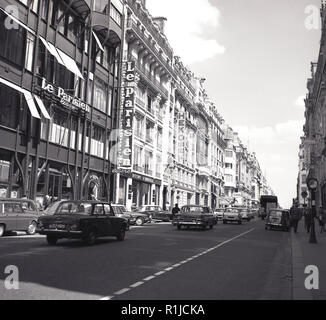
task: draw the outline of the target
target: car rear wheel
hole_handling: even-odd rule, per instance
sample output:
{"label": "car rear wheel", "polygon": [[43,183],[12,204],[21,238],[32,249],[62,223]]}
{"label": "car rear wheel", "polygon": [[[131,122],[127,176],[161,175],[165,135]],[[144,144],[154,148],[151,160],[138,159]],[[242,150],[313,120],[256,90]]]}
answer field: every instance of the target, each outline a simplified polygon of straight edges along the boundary
{"label": "car rear wheel", "polygon": [[141,226],[145,223],[144,222],[143,218],[137,218],[136,220],[136,224],[137,226]]}
{"label": "car rear wheel", "polygon": [[56,245],[56,244],[58,240],[58,238],[54,236],[48,235],[47,236],[47,241],[49,245]]}
{"label": "car rear wheel", "polygon": [[26,231],[28,235],[33,235],[36,233],[37,225],[37,224],[34,220],[28,227],[27,231]]}
{"label": "car rear wheel", "polygon": [[0,225],[0,237],[4,236],[5,232],[5,226],[4,225]]}
{"label": "car rear wheel", "polygon": [[97,236],[96,238],[96,233],[94,231],[90,231],[84,238],[83,236],[83,243],[90,246],[95,244],[96,240]]}
{"label": "car rear wheel", "polygon": [[125,234],[126,228],[123,226],[120,231],[119,235],[117,236],[117,240],[120,241],[124,241],[125,237]]}

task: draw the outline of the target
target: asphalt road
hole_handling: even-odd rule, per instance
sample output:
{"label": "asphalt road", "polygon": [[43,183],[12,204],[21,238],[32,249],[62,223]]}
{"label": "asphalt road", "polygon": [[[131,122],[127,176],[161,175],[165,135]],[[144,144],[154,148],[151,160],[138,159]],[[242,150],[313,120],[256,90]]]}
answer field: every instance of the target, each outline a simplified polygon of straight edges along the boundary
{"label": "asphalt road", "polygon": [[[241,225],[218,225],[212,230],[178,230],[170,224],[153,224],[140,227],[133,227],[127,234],[125,242],[119,242],[112,238],[99,240],[95,246],[85,247],[78,241],[59,241],[57,246],[53,247],[48,246],[43,236],[13,236],[0,238],[0,300],[11,299],[66,299],[147,300],[173,300],[272,299],[291,299],[291,257],[290,234],[286,232],[265,231],[263,222],[257,220]],[[9,265],[17,266],[19,273],[19,290],[6,290],[4,283],[6,277],[5,268]]]}

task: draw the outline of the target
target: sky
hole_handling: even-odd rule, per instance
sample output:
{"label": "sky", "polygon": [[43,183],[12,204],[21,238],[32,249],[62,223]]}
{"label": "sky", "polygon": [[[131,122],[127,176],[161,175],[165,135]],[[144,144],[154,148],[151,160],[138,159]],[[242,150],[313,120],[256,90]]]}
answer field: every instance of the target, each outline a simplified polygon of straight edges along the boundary
{"label": "sky", "polygon": [[310,75],[310,63],[317,60],[320,41],[320,19],[319,12],[321,0],[167,0],[163,1],[147,0],[147,7],[152,16],[163,16],[167,18],[166,34],[175,54],[180,56],[183,61],[196,76],[206,78],[206,87],[208,94],[215,103],[226,122],[238,132],[242,141],[249,146],[249,150],[256,153],[262,169],[279,200],[282,207],[289,207],[296,196],[296,189],[298,170],[298,149],[303,132],[304,116],[304,98],[307,93],[306,82]]}

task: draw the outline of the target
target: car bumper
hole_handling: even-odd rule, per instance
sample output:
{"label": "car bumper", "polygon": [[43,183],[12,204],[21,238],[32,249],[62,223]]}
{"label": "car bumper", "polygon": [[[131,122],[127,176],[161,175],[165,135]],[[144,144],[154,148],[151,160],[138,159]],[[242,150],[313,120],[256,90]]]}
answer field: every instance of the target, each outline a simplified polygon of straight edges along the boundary
{"label": "car bumper", "polygon": [[203,225],[207,223],[204,221],[194,221],[190,222],[186,221],[178,221],[174,224],[179,225],[194,225],[192,226],[199,225]]}
{"label": "car bumper", "polygon": [[38,229],[37,232],[41,235],[51,235],[60,237],[65,238],[70,238],[81,237],[83,232],[81,231],[72,231],[62,230],[44,229]]}

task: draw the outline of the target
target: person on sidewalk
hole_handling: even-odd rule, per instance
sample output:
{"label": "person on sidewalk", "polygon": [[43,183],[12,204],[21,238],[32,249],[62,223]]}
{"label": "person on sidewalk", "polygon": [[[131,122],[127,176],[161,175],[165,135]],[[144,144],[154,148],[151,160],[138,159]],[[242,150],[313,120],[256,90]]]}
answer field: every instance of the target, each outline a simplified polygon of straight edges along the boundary
{"label": "person on sidewalk", "polygon": [[305,207],[304,210],[304,214],[305,230],[308,232],[306,233],[310,233],[310,231],[312,223],[312,214],[311,209]]}
{"label": "person on sidewalk", "polygon": [[322,207],[319,208],[318,217],[320,229],[320,233],[323,233],[325,230],[326,214]]}
{"label": "person on sidewalk", "polygon": [[176,215],[180,212],[180,207],[179,209],[178,204],[175,204],[175,206],[172,210],[172,219],[174,219]]}
{"label": "person on sidewalk", "polygon": [[299,221],[300,221],[302,216],[301,214],[301,210],[299,209],[297,204],[294,204],[291,208],[290,212],[291,218],[291,225],[293,228],[295,233],[297,233],[298,225]]}

